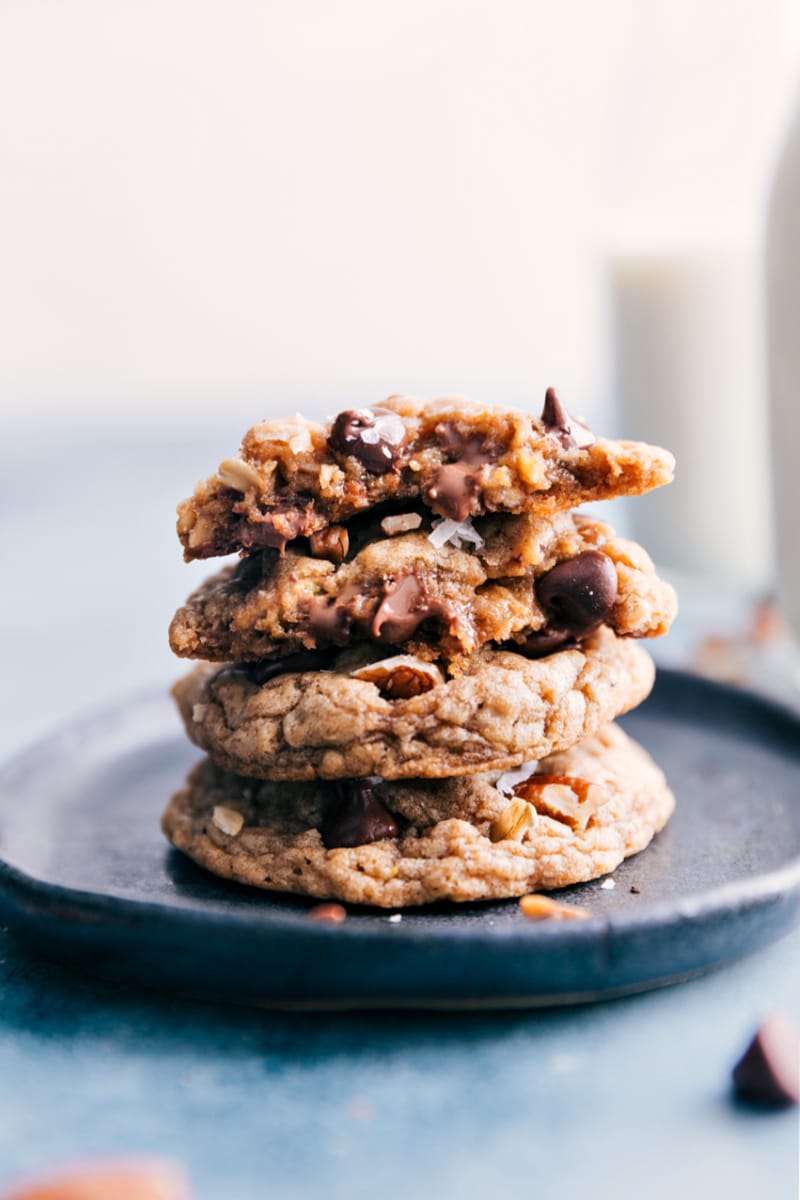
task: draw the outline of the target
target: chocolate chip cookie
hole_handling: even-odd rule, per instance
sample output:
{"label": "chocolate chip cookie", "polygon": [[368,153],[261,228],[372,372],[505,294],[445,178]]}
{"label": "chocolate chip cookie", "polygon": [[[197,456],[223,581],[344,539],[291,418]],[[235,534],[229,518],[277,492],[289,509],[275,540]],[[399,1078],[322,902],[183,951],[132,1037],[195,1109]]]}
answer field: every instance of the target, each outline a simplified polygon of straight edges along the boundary
{"label": "chocolate chip cookie", "polygon": [[288,664],[296,671],[265,679],[259,667],[196,667],[172,689],[190,738],[220,766],[243,775],[277,780],[322,778],[337,779],[379,775],[386,779],[455,776],[508,767],[555,752],[591,735],[615,717],[640,703],[650,692],[654,676],[653,662],[637,642],[618,638],[604,626],[580,645],[531,662],[519,653],[483,647],[467,658],[459,675],[445,679],[437,666],[403,656],[376,661],[373,650],[364,644],[344,650],[323,669],[307,670],[302,660]]}
{"label": "chocolate chip cookie", "polygon": [[641,747],[612,724],[575,747],[510,775],[478,774],[466,777],[389,783],[374,779],[343,784],[258,782],[225,772],[206,759],[193,769],[184,788],[171,800],[162,821],[165,834],[174,845],[214,874],[265,889],[397,909],[444,899],[459,902],[520,896],[530,890],[559,888],[609,873],[626,857],[643,849],[668,820],[675,802],[661,772]]}
{"label": "chocolate chip cookie", "polygon": [[427,404],[398,395],[373,408],[343,411],[325,426],[302,419],[261,421],[246,434],[238,458],[230,458],[179,507],[178,530],[186,560],[271,548],[280,550],[300,536],[328,544],[340,536],[335,526],[377,505],[406,507],[419,502],[440,517],[458,522],[489,512],[530,512],[543,516],[616,495],[637,495],[671,481],[675,461],[667,451],[643,444],[600,439],[567,412],[551,388],[539,419],[510,408],[484,407],[458,397]]}
{"label": "chocolate chip cookie", "polygon": [[535,658],[607,624],[620,636],[653,637],[667,632],[678,606],[673,588],[658,578],[650,558],[637,544],[617,537],[610,525],[568,512],[547,520],[530,515],[494,515],[448,529],[417,512],[371,521],[354,546],[348,544],[344,562],[291,548],[281,557],[274,549],[260,552],[224,569],[203,584],[176,613],[170,628],[170,647],[181,657],[243,662],[348,644],[358,638],[394,646],[427,659],[457,659],[488,643],[512,642]]}

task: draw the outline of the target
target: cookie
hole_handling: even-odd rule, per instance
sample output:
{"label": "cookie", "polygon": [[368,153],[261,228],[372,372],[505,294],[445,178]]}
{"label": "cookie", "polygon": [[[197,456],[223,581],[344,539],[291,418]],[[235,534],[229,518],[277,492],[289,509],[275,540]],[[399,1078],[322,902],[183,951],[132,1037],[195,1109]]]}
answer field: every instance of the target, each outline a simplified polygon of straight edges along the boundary
{"label": "cookie", "polygon": [[417,512],[371,522],[361,548],[353,547],[343,563],[290,549],[283,556],[266,549],[226,568],[204,583],[177,612],[170,627],[170,646],[178,656],[221,662],[244,662],[348,643],[357,638],[403,647],[403,651],[429,659],[467,656],[489,641],[527,643],[526,652],[534,658],[575,637],[582,637],[604,622],[620,636],[653,637],[667,632],[678,606],[673,588],[659,579],[648,555],[637,544],[618,538],[608,524],[566,512],[548,521],[531,515],[485,517],[451,531],[449,542],[438,545],[441,523],[434,527]]}
{"label": "cookie", "polygon": [[178,530],[186,560],[271,548],[281,550],[298,536],[333,541],[340,535],[335,526],[376,505],[407,506],[409,501],[422,504],[441,517],[458,521],[487,512],[534,512],[538,517],[611,496],[642,494],[671,480],[675,461],[667,451],[639,443],[602,440],[567,413],[551,388],[540,418],[509,408],[479,406],[458,397],[427,404],[402,396],[392,396],[377,408],[344,411],[325,426],[302,419],[260,421],[245,436],[238,459],[229,459],[178,508]]}
{"label": "cookie", "polygon": [[572,749],[540,762],[522,783],[492,773],[454,779],[358,784],[256,782],[223,771],[204,759],[167,807],[161,826],[169,840],[203,867],[220,876],[265,889],[397,909],[441,900],[468,901],[514,897],[534,890],[559,888],[592,879],[614,870],[623,859],[643,849],[668,820],[675,803],[663,775],[643,749],[612,724]]}
{"label": "cookie", "polygon": [[619,639],[605,627],[579,645],[531,662],[518,653],[484,647],[466,659],[462,673],[444,680],[438,668],[423,662],[397,665],[398,672],[410,671],[410,687],[397,685],[391,660],[370,664],[368,646],[343,651],[328,670],[299,671],[259,682],[245,668],[198,666],[172,689],[190,738],[220,766],[242,775],[273,779],[350,778],[379,775],[386,779],[453,776],[509,767],[562,749],[592,734],[615,717],[640,703],[650,692],[655,674],[652,660],[637,642]]}

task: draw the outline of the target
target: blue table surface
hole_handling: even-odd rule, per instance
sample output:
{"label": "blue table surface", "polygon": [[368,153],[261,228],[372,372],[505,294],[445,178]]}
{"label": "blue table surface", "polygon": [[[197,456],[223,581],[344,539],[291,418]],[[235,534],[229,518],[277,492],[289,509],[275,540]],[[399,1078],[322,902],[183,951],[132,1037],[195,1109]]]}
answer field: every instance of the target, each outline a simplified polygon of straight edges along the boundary
{"label": "blue table surface", "polygon": [[[603,1004],[559,1010],[484,1014],[291,1015],[200,1004],[117,990],[39,959],[4,928],[0,932],[0,1187],[22,1174],[87,1155],[155,1153],[176,1156],[187,1165],[199,1200],[395,1195],[481,1197],[495,1194],[569,1196],[583,1189],[600,1198],[730,1197],[796,1200],[798,1193],[798,1114],[752,1112],[731,1102],[730,1068],[765,1011],[778,1007],[800,1019],[800,931],[728,968],[684,985]],[[173,530],[173,504],[236,447],[238,430],[222,428],[200,434],[42,429],[5,437],[4,467],[0,475],[0,543],[3,555],[0,643],[3,676],[0,754],[4,758],[75,714],[177,674],[164,637],[171,612],[209,568],[183,565]]]}

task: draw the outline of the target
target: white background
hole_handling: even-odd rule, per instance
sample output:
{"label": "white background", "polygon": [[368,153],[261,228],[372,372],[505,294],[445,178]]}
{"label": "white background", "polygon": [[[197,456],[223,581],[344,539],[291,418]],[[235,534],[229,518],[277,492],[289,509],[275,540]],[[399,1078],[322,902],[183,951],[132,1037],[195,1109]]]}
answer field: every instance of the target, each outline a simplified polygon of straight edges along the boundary
{"label": "white background", "polygon": [[5,424],[47,417],[70,422],[250,420],[298,406],[313,414],[335,409],[341,399],[371,402],[392,391],[466,391],[490,401],[537,403],[550,382],[591,418],[607,408],[610,376],[604,266],[609,250],[639,229],[697,241],[725,226],[752,237],[759,227],[770,170],[800,77],[797,5],[786,0],[613,0],[551,4],[518,0],[310,0],[168,3],[5,1],[0,9],[0,394]]}

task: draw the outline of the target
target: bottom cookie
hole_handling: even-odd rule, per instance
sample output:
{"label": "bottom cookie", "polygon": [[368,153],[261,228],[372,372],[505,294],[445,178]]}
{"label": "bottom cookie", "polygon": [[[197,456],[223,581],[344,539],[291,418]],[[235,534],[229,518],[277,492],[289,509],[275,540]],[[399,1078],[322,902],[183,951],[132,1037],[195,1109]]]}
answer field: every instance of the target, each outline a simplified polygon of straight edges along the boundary
{"label": "bottom cookie", "polygon": [[625,858],[643,849],[672,813],[675,801],[662,773],[646,752],[617,726],[611,724],[592,737],[527,769],[450,779],[385,782],[372,780],[344,786],[325,782],[261,782],[227,773],[205,759],[195,767],[164,813],[161,826],[169,840],[201,866],[222,877],[265,889],[397,909],[442,900],[458,902],[516,897],[533,890],[559,888],[608,874]]}

